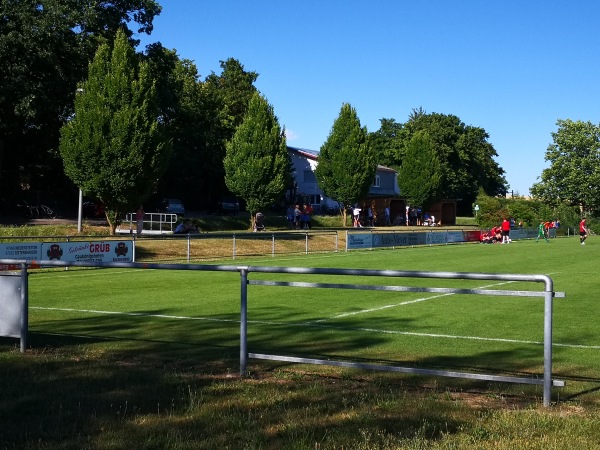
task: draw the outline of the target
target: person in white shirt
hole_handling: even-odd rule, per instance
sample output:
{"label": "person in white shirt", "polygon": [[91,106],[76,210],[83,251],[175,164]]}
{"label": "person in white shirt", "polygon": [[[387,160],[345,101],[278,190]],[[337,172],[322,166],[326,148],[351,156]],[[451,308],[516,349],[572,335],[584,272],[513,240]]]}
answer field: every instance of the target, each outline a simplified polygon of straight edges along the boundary
{"label": "person in white shirt", "polygon": [[356,227],[362,227],[362,225],[360,222],[360,216],[361,208],[357,207],[354,207],[353,210],[353,226]]}

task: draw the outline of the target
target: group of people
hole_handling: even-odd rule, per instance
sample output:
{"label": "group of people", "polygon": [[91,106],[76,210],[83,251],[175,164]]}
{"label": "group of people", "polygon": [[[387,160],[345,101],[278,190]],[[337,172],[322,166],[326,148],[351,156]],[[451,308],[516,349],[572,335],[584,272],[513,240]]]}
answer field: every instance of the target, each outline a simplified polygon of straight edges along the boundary
{"label": "group of people", "polygon": [[435,215],[431,214],[428,212],[423,212],[420,207],[405,206],[405,213],[404,217],[400,216],[397,216],[395,221],[398,225],[415,226],[441,226],[441,221],[436,219]]}
{"label": "group of people", "polygon": [[427,213],[425,213],[422,220],[421,225],[426,226],[439,226],[442,224],[438,222],[436,222],[436,219],[434,215],[430,215]]}
{"label": "group of people", "polygon": [[[362,214],[362,209],[356,205],[352,210],[353,223],[353,227],[363,227],[364,220],[361,218]],[[366,225],[371,227],[374,226],[375,217],[372,208],[368,207],[366,211]]]}
{"label": "group of people", "polygon": [[313,206],[309,203],[289,205],[286,214],[289,229],[311,229],[312,227],[311,218],[314,212]]}
{"label": "group of people", "polygon": [[[374,226],[392,226],[392,221],[389,205],[384,206],[383,217],[375,211],[374,207],[360,208],[358,205],[348,208],[353,218],[353,227]],[[393,225],[397,226],[401,225],[412,226],[441,226],[441,221],[432,214],[431,215],[427,212],[423,213],[420,207],[405,206],[405,214],[398,214],[393,217]]]}
{"label": "group of people", "polygon": [[[495,226],[488,232],[481,233],[481,243],[499,243],[506,244],[511,243],[510,232],[511,228],[514,228],[514,221],[504,218],[501,225]],[[551,229],[556,229],[560,227],[560,221],[557,219],[553,221],[540,221],[537,229],[538,233],[536,238],[536,242],[543,238],[548,243],[549,234]],[[585,241],[589,234],[586,218],[583,218],[579,225],[579,230],[580,244],[585,246]],[[519,222],[519,227],[523,227],[522,222]]]}
{"label": "group of people", "polygon": [[536,243],[541,238],[543,238],[548,244],[549,230],[554,227],[554,222],[545,221],[541,220],[538,226],[538,234],[536,238]]}
{"label": "group of people", "polygon": [[510,236],[510,232],[511,228],[514,228],[514,220],[512,219],[503,218],[502,223],[499,225],[494,227],[488,232],[482,233],[481,240],[482,243],[495,243],[508,244],[512,242]]}
{"label": "group of people", "polygon": [[[375,226],[376,222],[380,224],[376,213],[373,207],[369,206],[366,210],[366,214],[362,212],[364,211],[357,205],[351,208],[353,221],[353,227],[360,227],[367,226],[371,227]],[[384,216],[383,225],[387,226],[391,225],[390,216],[390,210],[388,205],[384,209]]]}
{"label": "group of people", "polygon": [[173,232],[175,234],[189,234],[198,233],[199,231],[197,227],[193,224],[191,220],[187,219],[188,220],[183,221],[177,225],[177,226]]}

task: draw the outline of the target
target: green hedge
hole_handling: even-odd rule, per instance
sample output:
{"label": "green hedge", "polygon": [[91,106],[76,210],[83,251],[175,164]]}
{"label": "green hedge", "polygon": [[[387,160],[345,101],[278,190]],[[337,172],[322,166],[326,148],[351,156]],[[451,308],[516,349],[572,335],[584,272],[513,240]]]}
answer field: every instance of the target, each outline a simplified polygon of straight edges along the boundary
{"label": "green hedge", "polygon": [[[566,234],[568,228],[577,230],[581,217],[580,211],[578,207],[566,205],[560,205],[556,207],[552,207],[538,200],[527,199],[523,197],[508,198],[500,197],[491,197],[481,192],[476,199],[476,203],[479,207],[477,218],[478,225],[483,228],[489,228],[500,224],[504,217],[514,219],[516,224],[522,222],[524,227],[536,227],[542,221],[550,221],[559,220],[561,225],[558,231],[559,234]],[[597,224],[597,220],[591,219],[590,224],[591,229]]]}

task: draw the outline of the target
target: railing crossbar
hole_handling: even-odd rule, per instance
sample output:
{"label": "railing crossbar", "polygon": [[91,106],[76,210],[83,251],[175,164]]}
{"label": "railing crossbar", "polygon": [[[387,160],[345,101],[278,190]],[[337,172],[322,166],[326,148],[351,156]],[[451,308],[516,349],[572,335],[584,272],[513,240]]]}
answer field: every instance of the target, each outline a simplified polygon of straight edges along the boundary
{"label": "railing crossbar", "polygon": [[[522,384],[543,385],[545,381],[541,378],[523,377],[507,376],[465,372],[428,369],[423,369],[411,367],[404,367],[385,365],[369,364],[346,361],[318,359],[255,353],[249,353],[248,357],[256,359],[278,361],[331,366],[368,370],[386,371],[400,373],[404,373],[431,376],[439,376],[480,380],[498,382],[505,382]],[[562,380],[552,379],[553,386],[558,387],[564,387],[566,383]]]}
{"label": "railing crossbar", "polygon": [[[382,291],[409,292],[423,292],[453,294],[468,294],[481,295],[504,296],[535,297],[545,297],[545,292],[541,291],[505,290],[475,289],[441,288],[413,287],[406,286],[372,285],[326,283],[294,282],[289,282],[262,280],[249,280],[249,284],[256,285],[287,287],[315,288],[332,289],[342,289],[359,290]],[[553,292],[554,297],[565,298],[565,292]]]}

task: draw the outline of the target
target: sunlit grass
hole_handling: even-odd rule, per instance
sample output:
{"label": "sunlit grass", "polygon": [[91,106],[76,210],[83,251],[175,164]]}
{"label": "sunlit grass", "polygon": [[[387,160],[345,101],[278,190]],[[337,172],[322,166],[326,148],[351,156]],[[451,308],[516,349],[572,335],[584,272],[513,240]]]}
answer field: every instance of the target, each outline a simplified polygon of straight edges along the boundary
{"label": "sunlit grass", "polygon": [[[239,274],[231,273],[93,269],[34,272],[30,275],[30,349],[22,356],[14,339],[0,339],[0,441],[5,448],[183,448],[429,449],[598,448],[600,353],[597,329],[598,254],[593,236],[584,248],[573,238],[555,239],[549,244],[527,241],[504,245],[454,245],[384,250],[305,254],[299,247],[282,254],[249,250],[243,264],[260,265],[551,274],[557,291],[567,292],[567,298],[554,300],[554,341],[565,346],[555,348],[555,376],[567,380],[567,387],[555,390],[551,409],[542,408],[540,387],[370,372],[358,370],[251,360],[248,378],[239,377]],[[426,295],[249,286],[249,342],[254,350],[422,366],[539,374],[543,357],[540,346],[525,341],[539,341],[542,328],[543,299],[531,298],[449,296],[392,308],[388,306]],[[169,252],[178,258],[186,241],[150,245],[151,239],[137,241],[140,254],[150,259]],[[388,284],[459,286],[462,281],[386,280]],[[371,284],[378,280],[341,277],[335,282]],[[540,290],[542,286],[514,283],[500,288]],[[290,279],[280,274],[250,274],[251,279]],[[467,338],[510,338],[520,342],[473,341]],[[217,241],[209,241],[204,253],[218,246]],[[392,335],[389,331],[409,331],[415,335]],[[464,336],[463,340],[426,335]]]}

